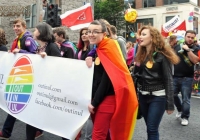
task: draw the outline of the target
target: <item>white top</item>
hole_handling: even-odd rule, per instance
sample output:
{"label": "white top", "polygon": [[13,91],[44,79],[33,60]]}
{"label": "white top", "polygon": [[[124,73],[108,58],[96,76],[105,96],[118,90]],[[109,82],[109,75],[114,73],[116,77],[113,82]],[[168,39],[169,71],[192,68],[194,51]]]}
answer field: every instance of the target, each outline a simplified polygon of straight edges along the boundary
{"label": "white top", "polygon": [[[162,90],[157,91],[153,91],[152,94],[152,95],[157,96],[165,96],[165,89]],[[146,91],[140,91],[142,95],[150,95],[150,92]]]}

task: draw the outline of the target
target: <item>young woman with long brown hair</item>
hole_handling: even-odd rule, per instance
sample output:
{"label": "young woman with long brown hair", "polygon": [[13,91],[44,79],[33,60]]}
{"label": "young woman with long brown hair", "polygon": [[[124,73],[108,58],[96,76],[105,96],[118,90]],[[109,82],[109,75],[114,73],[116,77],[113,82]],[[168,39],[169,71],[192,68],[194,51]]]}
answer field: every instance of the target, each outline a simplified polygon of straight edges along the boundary
{"label": "young woman with long brown hair", "polygon": [[148,140],[159,140],[159,135],[158,128],[165,110],[168,114],[172,114],[174,110],[173,89],[172,66],[172,64],[177,64],[180,60],[171,47],[166,45],[164,40],[160,32],[155,28],[151,26],[145,26],[141,28],[139,35],[139,44],[140,46],[137,53],[135,58],[136,64],[134,73],[137,80],[137,86],[139,93],[139,100],[140,108],[144,118],[147,128],[147,136]]}

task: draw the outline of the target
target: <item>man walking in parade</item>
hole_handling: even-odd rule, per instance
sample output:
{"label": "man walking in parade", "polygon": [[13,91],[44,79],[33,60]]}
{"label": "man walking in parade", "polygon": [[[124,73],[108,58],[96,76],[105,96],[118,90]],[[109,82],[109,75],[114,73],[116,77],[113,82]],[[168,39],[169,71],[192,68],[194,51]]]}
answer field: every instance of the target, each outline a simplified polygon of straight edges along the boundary
{"label": "man walking in parade", "polygon": [[[23,19],[19,18],[18,18],[14,20],[13,25],[13,29],[15,33],[17,36],[15,40],[13,42],[10,51],[11,52],[15,54],[18,53],[34,54],[36,53],[37,45],[30,32],[28,31],[26,31],[26,23]],[[0,132],[0,139],[9,139],[9,138],[11,135],[16,119],[17,118],[15,118],[9,114],[8,115],[3,126],[3,128]],[[36,138],[42,135],[42,131],[38,131],[36,135],[37,135]]]}
{"label": "man walking in parade", "polygon": [[[196,35],[195,31],[191,30],[187,30],[185,34],[185,42],[182,44],[178,45],[174,47],[175,52],[176,52],[180,59],[180,62],[176,65],[174,65],[174,75],[173,79],[174,89],[174,102],[178,112],[176,115],[177,119],[181,117],[181,125],[186,126],[187,126],[189,122],[188,120],[190,116],[190,101],[192,89],[192,85],[194,72],[194,64],[196,64],[199,60],[198,56],[197,58],[197,53],[199,49],[194,43],[194,40]],[[179,92],[181,92],[182,98],[182,103],[178,95]]]}

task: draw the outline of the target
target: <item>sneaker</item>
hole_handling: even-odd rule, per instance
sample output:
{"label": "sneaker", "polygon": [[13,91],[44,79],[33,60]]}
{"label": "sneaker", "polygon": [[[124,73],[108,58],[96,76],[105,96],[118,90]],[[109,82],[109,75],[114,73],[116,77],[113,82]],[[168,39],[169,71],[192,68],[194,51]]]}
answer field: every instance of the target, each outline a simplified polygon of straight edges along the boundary
{"label": "sneaker", "polygon": [[181,123],[182,124],[180,125],[187,126],[189,122],[188,121],[187,119],[183,118],[182,118]]}
{"label": "sneaker", "polygon": [[0,140],[9,140],[9,138],[8,137],[4,137],[2,131],[0,131]]}
{"label": "sneaker", "polygon": [[42,135],[44,134],[39,131],[37,131],[35,137],[35,139],[40,138],[38,137],[44,136]]}
{"label": "sneaker", "polygon": [[180,118],[182,114],[182,112],[177,112],[176,117],[176,118]]}

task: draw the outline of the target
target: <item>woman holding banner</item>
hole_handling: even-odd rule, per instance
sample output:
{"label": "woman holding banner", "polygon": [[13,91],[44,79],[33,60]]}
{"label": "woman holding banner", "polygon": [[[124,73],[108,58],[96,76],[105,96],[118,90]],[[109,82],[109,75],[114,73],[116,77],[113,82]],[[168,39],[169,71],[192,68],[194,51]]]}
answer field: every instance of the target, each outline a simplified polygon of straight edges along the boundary
{"label": "woman holding banner", "polygon": [[[92,45],[89,45],[88,34],[88,28],[83,28],[80,30],[79,37],[79,41],[77,47],[78,45],[78,49],[75,55],[75,59],[81,60],[85,60],[85,59],[87,56],[89,52],[92,47]],[[81,131],[81,135],[80,138],[81,140],[84,139],[91,139],[92,135],[92,130],[93,126],[92,121],[90,116],[87,121],[85,123]],[[76,138],[78,139],[79,138],[79,134]]]}
{"label": "woman holding banner", "polygon": [[[60,51],[58,47],[54,42],[55,42],[55,38],[54,38],[52,29],[51,28],[48,24],[44,23],[42,23],[37,25],[33,34],[33,38],[38,42],[40,47],[37,50],[37,54],[41,55],[42,57],[49,56],[54,56],[59,57],[61,56]],[[26,128],[27,140],[35,140],[35,136],[36,134],[37,128],[36,128],[32,126],[27,124]]]}
{"label": "woman holding banner", "polygon": [[37,53],[41,55],[43,57],[48,56],[46,55],[51,56],[55,56],[60,57],[61,55],[60,56],[60,51],[58,47],[55,43],[55,39],[53,35],[53,32],[51,28],[48,24],[44,23],[40,23],[42,24],[37,25],[34,32],[34,39],[38,42],[40,46],[37,51]]}
{"label": "woman holding banner", "polygon": [[[113,140],[119,139],[123,140],[127,140],[132,138],[132,131],[135,124],[136,117],[138,104],[136,94],[134,88],[133,82],[129,71],[124,61],[123,62],[123,57],[118,43],[114,40],[110,39],[105,36],[107,31],[105,23],[101,20],[95,20],[89,25],[88,29],[88,33],[90,44],[96,45],[95,57],[94,74],[93,80],[92,97],[92,101],[88,108],[90,113],[92,114],[93,124],[92,140],[105,140],[109,130],[110,135]],[[86,63],[90,68],[92,59],[88,56],[86,59]]]}

